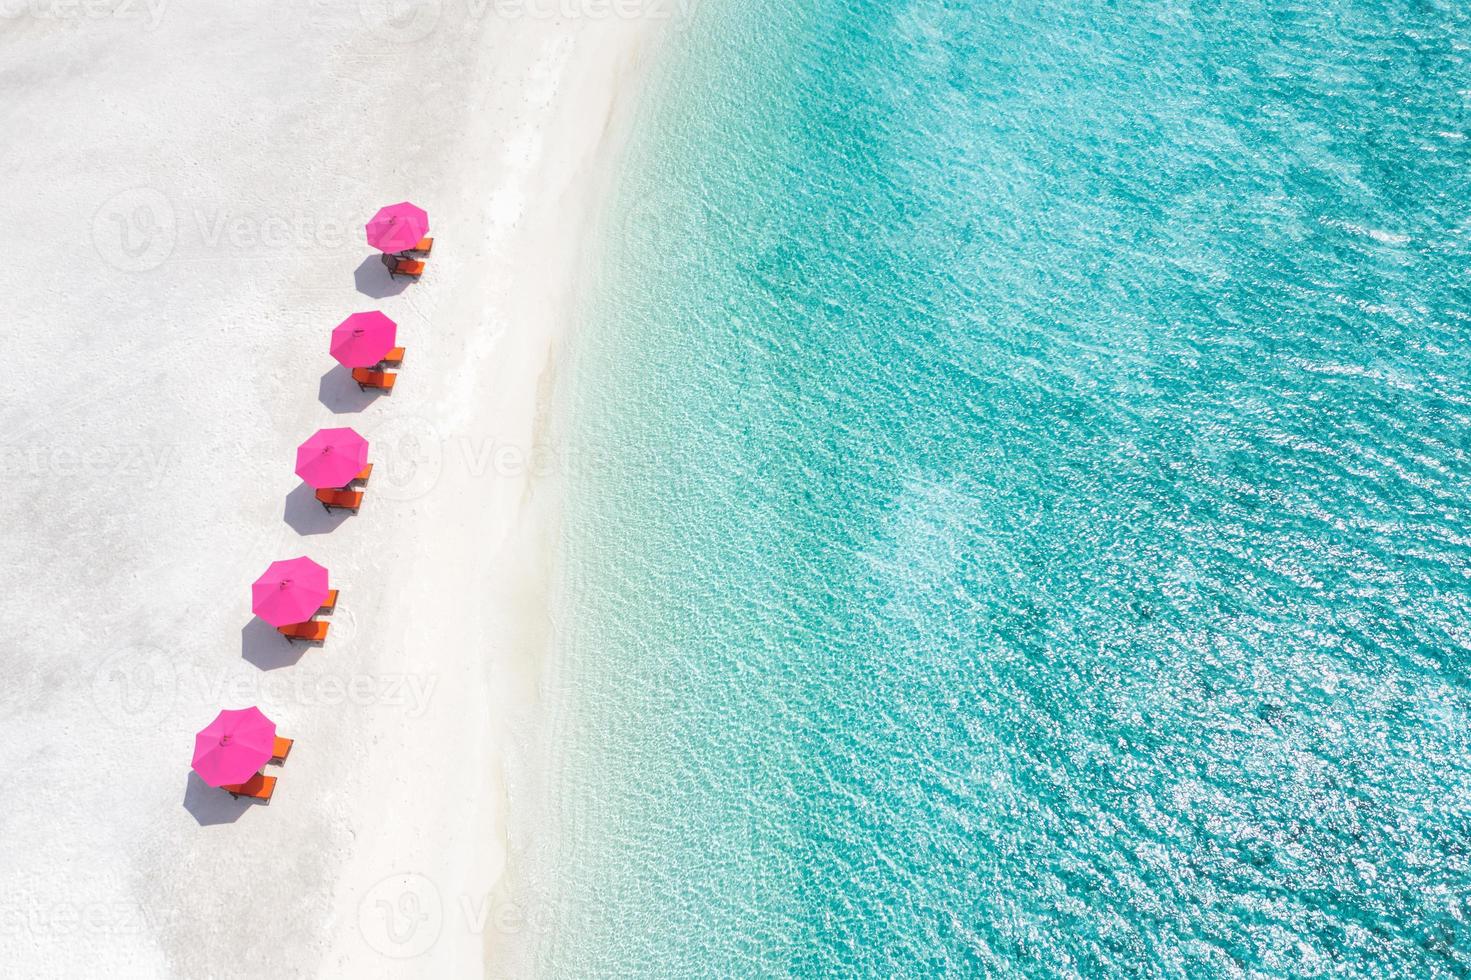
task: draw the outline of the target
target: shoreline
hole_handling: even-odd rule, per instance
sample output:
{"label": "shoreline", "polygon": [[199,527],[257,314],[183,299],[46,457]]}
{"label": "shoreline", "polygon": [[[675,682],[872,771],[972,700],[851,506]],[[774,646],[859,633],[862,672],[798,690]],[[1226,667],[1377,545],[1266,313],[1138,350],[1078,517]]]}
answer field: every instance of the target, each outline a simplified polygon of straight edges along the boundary
{"label": "shoreline", "polygon": [[[286,17],[209,1],[141,24],[117,18],[75,24],[21,14],[0,41],[16,72],[0,80],[7,131],[22,134],[0,152],[14,178],[18,229],[46,229],[27,250],[46,275],[12,281],[18,331],[14,426],[4,449],[19,475],[0,512],[9,529],[0,612],[13,627],[18,679],[4,697],[5,763],[32,800],[0,817],[0,860],[15,871],[0,954],[19,974],[82,972],[102,960],[123,963],[118,975],[359,974],[413,976],[480,970],[515,933],[516,910],[500,903],[516,725],[534,710],[540,662],[550,641],[545,582],[555,537],[555,485],[536,478],[547,403],[584,249],[643,69],[669,25],[658,21],[458,20],[448,11],[423,38],[388,40],[354,8]],[[191,735],[220,708],[258,704],[296,744],[269,808],[238,803],[188,774]],[[249,614],[249,583],[270,560],[300,554],[322,561],[342,594],[325,647],[287,650]],[[326,519],[290,475],[292,447],[323,425],[352,425],[370,439],[375,471],[360,515]],[[325,352],[328,330],[348,312],[377,308],[397,320],[408,355],[392,397],[360,398]],[[377,205],[409,197],[428,208],[436,247],[424,282],[388,290],[358,227]]]}
{"label": "shoreline", "polygon": [[[601,53],[618,59],[616,89],[607,100],[606,123],[597,142],[598,164],[585,168],[576,201],[568,202],[568,227],[577,227],[581,243],[564,255],[568,279],[575,284],[562,296],[561,327],[545,365],[532,444],[550,452],[529,463],[537,471],[527,503],[528,524],[541,539],[527,544],[523,554],[539,564],[521,580],[538,584],[537,595],[527,602],[541,612],[523,648],[537,651],[536,661],[526,665],[527,701],[509,736],[507,791],[514,799],[507,812],[507,845],[504,870],[485,904],[470,915],[490,921],[485,947],[487,976],[533,976],[538,943],[549,938],[556,918],[541,902],[528,876],[546,867],[538,862],[551,826],[541,805],[556,794],[555,747],[551,737],[557,725],[554,691],[559,665],[557,566],[561,559],[562,509],[570,477],[581,469],[601,465],[566,442],[566,418],[570,352],[585,328],[608,248],[615,247],[614,210],[635,117],[646,108],[656,57],[666,57],[674,31],[668,24],[649,31],[636,43],[644,48],[629,58],[608,48]],[[606,73],[595,70],[583,72],[580,83],[596,87]]]}

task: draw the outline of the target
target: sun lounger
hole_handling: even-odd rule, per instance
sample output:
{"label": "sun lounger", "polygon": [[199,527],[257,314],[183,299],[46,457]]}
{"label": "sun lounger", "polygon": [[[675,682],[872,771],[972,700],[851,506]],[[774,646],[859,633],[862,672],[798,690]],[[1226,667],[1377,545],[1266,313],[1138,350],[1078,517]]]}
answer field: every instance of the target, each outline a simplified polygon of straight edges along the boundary
{"label": "sun lounger", "polygon": [[396,373],[372,370],[364,368],[354,368],[351,373],[353,379],[362,391],[371,388],[387,391],[392,391],[396,380]]}
{"label": "sun lounger", "polygon": [[414,279],[418,279],[424,273],[425,265],[423,261],[404,259],[384,253],[382,259],[392,278],[396,278],[401,275]]}
{"label": "sun lounger", "polygon": [[225,785],[221,787],[238,800],[242,796],[269,804],[276,784],[276,777],[268,776],[258,773],[244,783],[232,785]]}
{"label": "sun lounger", "polygon": [[373,469],[373,464],[369,463],[349,482],[349,487],[353,484],[366,484],[370,479]]}
{"label": "sun lounger", "polygon": [[278,631],[290,641],[323,642],[328,635],[329,623],[312,620],[306,622],[278,627]]}
{"label": "sun lounger", "polygon": [[339,593],[336,589],[330,590],[326,599],[323,603],[319,610],[319,614],[327,613],[331,613],[335,608]]}
{"label": "sun lounger", "polygon": [[431,253],[434,240],[432,237],[423,237],[413,248],[405,250],[408,253],[415,253],[427,256]]}
{"label": "sun lounger", "polygon": [[280,764],[284,763],[291,750],[295,740],[277,736],[274,739],[272,759],[270,761],[276,764]]}
{"label": "sun lounger", "polygon": [[315,494],[316,499],[326,510],[337,509],[346,509],[355,513],[360,508],[364,494],[360,491],[323,489],[318,489]]}
{"label": "sun lounger", "polygon": [[382,360],[383,364],[394,366],[401,365],[406,352],[404,347],[395,347],[386,354]]}

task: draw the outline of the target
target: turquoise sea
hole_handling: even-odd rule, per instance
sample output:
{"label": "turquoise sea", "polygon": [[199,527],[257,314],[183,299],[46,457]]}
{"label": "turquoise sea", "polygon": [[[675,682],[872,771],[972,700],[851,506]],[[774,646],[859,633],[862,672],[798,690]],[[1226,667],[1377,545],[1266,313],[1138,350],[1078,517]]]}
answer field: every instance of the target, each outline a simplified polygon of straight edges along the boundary
{"label": "turquoise sea", "polygon": [[560,395],[567,442],[590,461],[570,477],[560,592],[554,799],[535,889],[552,912],[535,960],[544,976],[1468,976],[1471,966],[1471,7],[1442,0],[1235,4],[1105,0],[708,0],[678,37],[639,119],[608,227],[608,247]]}

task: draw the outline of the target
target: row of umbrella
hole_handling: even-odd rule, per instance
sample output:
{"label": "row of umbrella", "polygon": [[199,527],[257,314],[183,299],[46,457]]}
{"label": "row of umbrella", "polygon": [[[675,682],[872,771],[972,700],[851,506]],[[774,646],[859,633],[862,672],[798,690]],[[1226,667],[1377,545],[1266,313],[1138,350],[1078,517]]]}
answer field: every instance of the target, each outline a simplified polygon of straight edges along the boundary
{"label": "row of umbrella", "polygon": [[[252,778],[274,755],[276,725],[255,706],[243,709],[225,709],[196,736],[192,767],[211,787],[236,787]],[[274,562],[252,585],[252,612],[276,628],[307,621],[324,605],[330,593],[327,569],[306,556]],[[297,448],[295,473],[316,490],[346,487],[367,464],[369,442],[350,427],[322,428]],[[333,330],[330,347],[331,355],[348,369],[376,365],[396,346],[396,323],[379,311],[352,314]],[[366,225],[368,243],[386,254],[413,248],[428,232],[428,214],[408,201],[382,208]]]}
{"label": "row of umbrella", "polygon": [[[377,365],[396,345],[396,323],[381,312],[372,311],[352,314],[333,330],[330,348],[333,357],[350,369]],[[365,227],[369,244],[385,253],[396,253],[414,248],[427,234],[429,227],[427,212],[410,202],[401,202],[380,209]]]}

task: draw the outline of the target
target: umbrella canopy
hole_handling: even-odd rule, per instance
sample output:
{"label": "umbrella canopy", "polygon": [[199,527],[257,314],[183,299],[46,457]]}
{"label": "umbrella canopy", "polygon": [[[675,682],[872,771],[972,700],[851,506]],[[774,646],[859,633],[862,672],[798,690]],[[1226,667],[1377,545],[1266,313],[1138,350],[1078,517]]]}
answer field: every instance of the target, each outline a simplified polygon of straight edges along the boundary
{"label": "umbrella canopy", "polygon": [[328,570],[306,556],[293,559],[274,562],[252,585],[252,611],[272,626],[280,627],[304,622],[311,618],[325,602],[329,595]]}
{"label": "umbrella canopy", "polygon": [[209,786],[235,785],[248,780],[272,757],[276,725],[255,706],[246,709],[221,711],[211,724],[197,733],[192,767]]}
{"label": "umbrella canopy", "polygon": [[295,471],[306,483],[317,489],[344,488],[366,465],[369,446],[367,440],[350,427],[321,429],[298,447]]}
{"label": "umbrella canopy", "polygon": [[367,239],[370,245],[385,253],[402,251],[413,248],[427,233],[429,226],[427,212],[409,202],[401,202],[381,208],[366,225]]}
{"label": "umbrella canopy", "polygon": [[374,311],[354,314],[348,317],[332,331],[330,349],[332,356],[347,368],[369,367],[377,364],[396,344],[396,323],[380,312]]}

